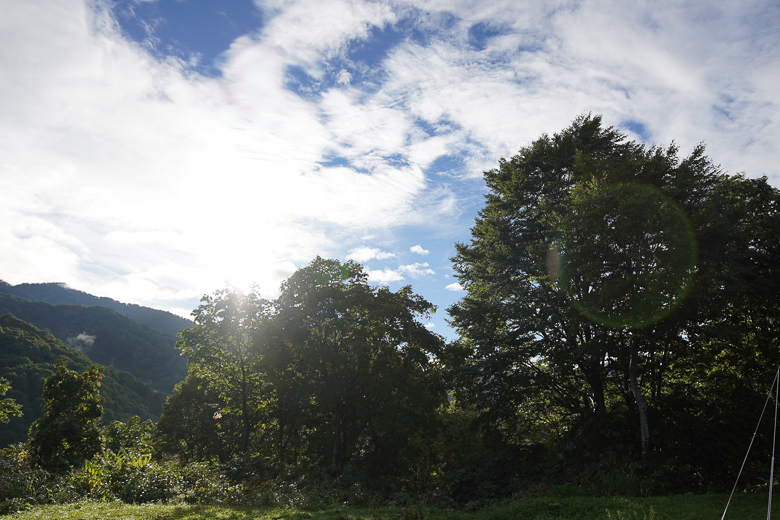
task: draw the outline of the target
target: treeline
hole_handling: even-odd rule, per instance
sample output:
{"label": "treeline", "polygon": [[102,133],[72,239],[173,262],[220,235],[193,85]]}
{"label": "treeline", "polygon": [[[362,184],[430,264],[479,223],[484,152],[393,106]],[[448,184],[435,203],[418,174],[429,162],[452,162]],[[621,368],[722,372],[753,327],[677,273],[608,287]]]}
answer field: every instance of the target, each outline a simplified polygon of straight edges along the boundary
{"label": "treeline", "polygon": [[[155,476],[168,471],[175,482],[199,482],[213,500],[261,501],[422,499],[446,504],[550,491],[590,494],[645,494],[717,491],[731,488],[780,361],[780,239],[780,192],[765,180],[723,174],[699,147],[683,158],[676,147],[646,147],[601,124],[600,117],[582,116],[557,135],[543,136],[484,175],[489,190],[468,244],[458,244],[453,263],[466,295],[448,311],[461,339],[449,344],[423,325],[433,306],[406,286],[398,291],[370,285],[360,265],[318,258],[286,280],[274,301],[228,289],[206,297],[194,312],[195,327],[181,331],[178,345],[188,360],[189,376],[175,387],[156,426],[115,423],[113,432],[124,431],[124,445],[108,432],[92,457],[50,470],[66,476],[81,468],[94,472],[92,486],[105,496],[140,501],[150,499],[194,499],[193,488],[163,484]],[[747,462],[741,487],[766,482],[772,431],[768,426],[755,437],[754,453],[768,453]],[[24,457],[15,454],[15,464],[45,465],[30,440]]]}

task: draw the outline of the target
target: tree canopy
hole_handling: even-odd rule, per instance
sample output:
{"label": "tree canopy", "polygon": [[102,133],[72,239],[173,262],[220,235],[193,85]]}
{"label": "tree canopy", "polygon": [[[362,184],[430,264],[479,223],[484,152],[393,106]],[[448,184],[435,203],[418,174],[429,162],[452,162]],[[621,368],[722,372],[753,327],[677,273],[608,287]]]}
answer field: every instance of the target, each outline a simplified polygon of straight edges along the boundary
{"label": "tree canopy", "polygon": [[29,440],[30,451],[35,460],[43,467],[58,471],[65,470],[90,458],[103,449],[98,423],[103,413],[103,400],[99,394],[102,367],[93,364],[82,374],[68,369],[64,360],[60,360],[57,365],[57,371],[45,380],[43,392],[45,415],[33,423]]}
{"label": "tree canopy", "polygon": [[513,437],[526,426],[576,431],[585,423],[611,425],[606,416],[634,415],[637,435],[627,434],[631,446],[635,438],[645,459],[654,446],[671,448],[667,435],[651,443],[652,432],[669,435],[668,426],[680,427],[681,399],[694,408],[712,400],[717,384],[747,388],[758,397],[777,362],[777,302],[767,291],[777,289],[780,194],[764,180],[725,175],[706,157],[703,145],[681,158],[677,146],[651,147],[629,140],[616,129],[603,127],[599,116],[581,116],[563,131],[550,137],[546,134],[484,174],[489,193],[472,230],[472,242],[458,245],[453,267],[467,295],[448,310],[462,338],[456,359],[459,399],[477,405],[484,420]]}
{"label": "tree canopy", "polygon": [[[212,417],[240,424],[240,438],[234,439],[232,453],[257,453],[278,474],[290,470],[327,471],[338,476],[349,466],[370,473],[399,475],[410,472],[415,457],[426,451],[420,433],[437,428],[436,410],[445,402],[446,395],[435,360],[443,348],[443,339],[427,329],[418,319],[435,310],[432,305],[406,287],[396,292],[368,285],[366,275],[358,264],[318,258],[283,282],[279,297],[273,301],[227,289],[205,298],[194,313],[196,327],[182,332],[180,346],[190,361],[190,368],[207,391],[216,391],[225,404]],[[169,399],[162,422],[171,414],[184,414],[184,392],[196,396],[189,383],[176,389],[175,400]],[[206,402],[186,413],[194,419]],[[193,447],[205,441],[187,440]]]}

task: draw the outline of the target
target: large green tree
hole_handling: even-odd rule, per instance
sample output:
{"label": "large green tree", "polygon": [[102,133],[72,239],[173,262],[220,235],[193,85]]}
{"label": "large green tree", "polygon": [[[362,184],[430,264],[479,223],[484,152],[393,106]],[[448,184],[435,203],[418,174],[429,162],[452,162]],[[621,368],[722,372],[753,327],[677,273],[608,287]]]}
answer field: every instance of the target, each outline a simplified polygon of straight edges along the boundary
{"label": "large green tree", "polygon": [[351,463],[369,473],[399,474],[408,471],[412,458],[424,456],[425,444],[419,438],[436,428],[436,409],[443,404],[445,396],[435,360],[441,354],[442,338],[428,330],[420,320],[436,309],[406,286],[397,292],[369,285],[366,274],[358,264],[318,258],[283,282],[280,296],[274,303],[272,327],[260,343],[268,369],[280,462],[284,463],[286,447],[294,436],[306,430],[307,444],[304,448],[307,456],[322,468],[338,473]]}
{"label": "large green tree", "polygon": [[268,315],[268,302],[254,292],[245,294],[240,291],[227,289],[218,292],[213,296],[204,296],[199,307],[192,313],[196,327],[180,331],[181,340],[177,345],[188,358],[190,371],[203,381],[208,388],[216,392],[225,403],[225,407],[220,413],[235,417],[240,424],[236,449],[246,452],[250,445],[252,437],[260,421],[259,408],[264,395],[262,371],[258,366],[259,352],[254,346],[254,339]]}
{"label": "large green tree", "polygon": [[443,339],[429,330],[422,321],[436,308],[406,287],[396,292],[370,285],[360,264],[317,258],[283,282],[279,297],[269,303],[255,295],[227,289],[205,299],[194,315],[196,327],[182,332],[180,346],[189,359],[191,375],[167,402],[158,430],[163,440],[189,458],[222,448],[228,438],[240,439],[232,455],[249,455],[257,468],[271,469],[278,475],[297,473],[341,475],[349,468],[369,479],[382,476],[404,480],[417,479],[417,466],[430,455],[430,443],[439,425],[438,410],[447,400],[437,361],[443,347]]}
{"label": "large green tree", "polygon": [[224,462],[230,450],[225,438],[228,431],[239,423],[231,418],[225,410],[226,404],[217,391],[209,390],[207,382],[191,373],[185,380],[177,384],[172,395],[168,397],[163,407],[163,412],[156,428],[156,441],[162,451],[179,456],[185,462],[210,459],[215,457]]}
{"label": "large green tree", "polygon": [[[560,133],[538,139],[484,175],[489,190],[468,244],[458,244],[453,264],[467,295],[448,310],[463,339],[459,351],[457,389],[461,400],[477,404],[484,418],[508,432],[536,415],[565,426],[625,409],[637,417],[641,452],[647,458],[651,449],[650,410],[658,416],[674,412],[663,408],[665,396],[675,392],[697,372],[711,374],[721,360],[702,354],[717,349],[719,324],[730,316],[743,329],[757,319],[763,320],[764,356],[759,363],[764,370],[770,365],[771,342],[777,338],[776,322],[767,308],[767,287],[776,287],[778,275],[777,241],[768,237],[778,235],[778,191],[768,186],[765,179],[751,180],[723,175],[698,146],[688,157],[680,158],[676,147],[648,147],[628,140],[618,130],[602,127],[601,117],[581,116]],[[744,341],[728,350],[746,349]],[[758,377],[754,389],[765,383]]]}
{"label": "large green tree", "polygon": [[103,400],[99,394],[102,367],[93,364],[82,374],[67,368],[65,361],[59,360],[56,372],[46,379],[43,391],[45,415],[33,423],[28,443],[31,456],[35,462],[48,469],[62,471],[83,462],[102,450],[99,421],[103,413]]}

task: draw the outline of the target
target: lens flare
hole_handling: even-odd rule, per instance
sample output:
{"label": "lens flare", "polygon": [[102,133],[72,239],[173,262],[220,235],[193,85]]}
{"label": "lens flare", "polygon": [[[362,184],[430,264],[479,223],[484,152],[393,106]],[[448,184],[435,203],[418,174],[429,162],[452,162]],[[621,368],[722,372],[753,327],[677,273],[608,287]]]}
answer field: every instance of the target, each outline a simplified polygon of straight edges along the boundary
{"label": "lens flare", "polygon": [[559,218],[560,237],[549,251],[546,260],[548,271],[567,294],[572,305],[583,315],[595,323],[615,329],[632,329],[641,328],[666,318],[682,303],[692,286],[697,260],[697,248],[694,234],[686,215],[675,202],[655,188],[636,184],[616,184],[605,186],[589,186],[573,192],[571,207]]}

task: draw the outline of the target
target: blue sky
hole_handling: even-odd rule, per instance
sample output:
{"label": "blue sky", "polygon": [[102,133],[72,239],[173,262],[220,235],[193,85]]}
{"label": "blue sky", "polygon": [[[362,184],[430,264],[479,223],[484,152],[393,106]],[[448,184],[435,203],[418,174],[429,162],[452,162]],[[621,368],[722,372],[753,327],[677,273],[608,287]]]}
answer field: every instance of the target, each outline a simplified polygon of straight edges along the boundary
{"label": "blue sky", "polygon": [[202,295],[232,284],[243,289],[255,282],[264,295],[274,297],[281,281],[318,255],[363,263],[372,281],[396,289],[406,284],[440,307],[429,326],[452,340],[444,310],[461,296],[449,262],[455,243],[470,240],[469,230],[484,200],[482,173],[544,133],[558,132],[582,112],[598,114],[632,138],[664,146],[675,141],[686,154],[701,141],[725,172],[767,177],[780,186],[780,7],[775,0],[622,2],[618,0],[517,1],[201,0],[0,0],[0,177],[0,278],[12,283],[57,281],[99,295],[187,314]]}

